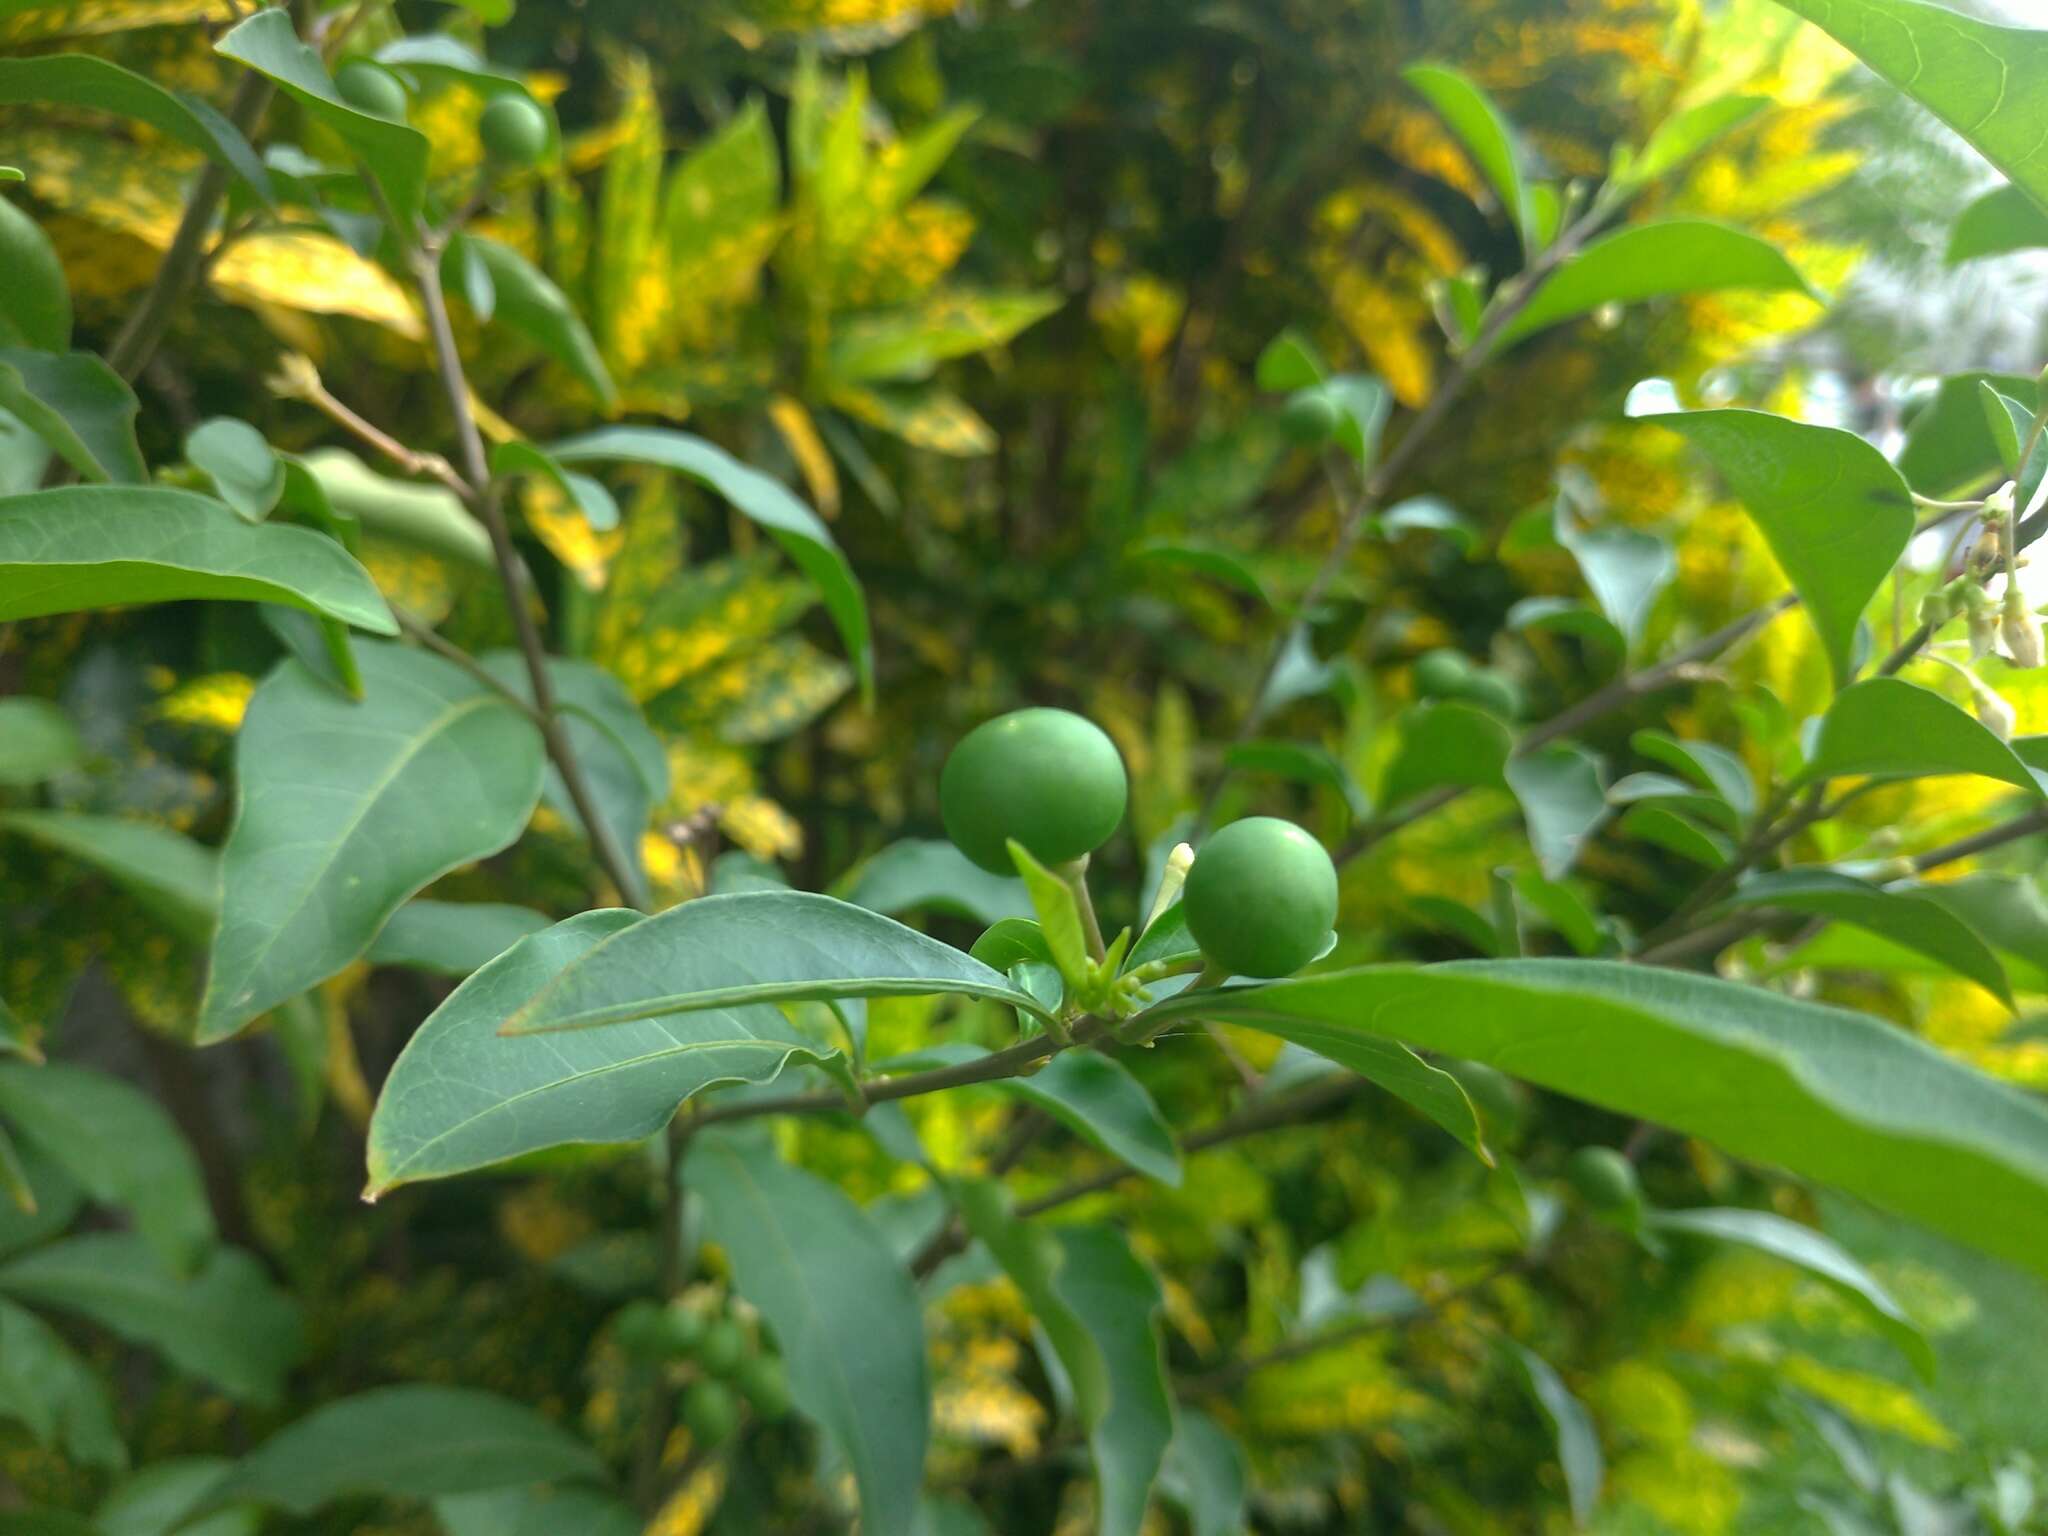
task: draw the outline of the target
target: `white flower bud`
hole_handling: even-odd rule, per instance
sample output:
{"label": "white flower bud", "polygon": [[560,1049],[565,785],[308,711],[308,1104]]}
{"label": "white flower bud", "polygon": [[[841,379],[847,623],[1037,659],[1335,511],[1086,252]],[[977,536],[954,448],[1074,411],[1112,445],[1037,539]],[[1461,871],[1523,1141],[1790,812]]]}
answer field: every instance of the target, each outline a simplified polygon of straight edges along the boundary
{"label": "white flower bud", "polygon": [[1181,842],[1172,849],[1167,859],[1159,889],[1146,919],[1145,927],[1149,928],[1179,897],[1188,872],[1195,859],[1195,851],[1189,843]]}
{"label": "white flower bud", "polygon": [[2000,632],[2006,653],[2015,666],[2025,669],[2040,668],[2044,660],[2042,630],[2039,621],[2027,605],[2016,584],[2009,582],[2001,605]]}

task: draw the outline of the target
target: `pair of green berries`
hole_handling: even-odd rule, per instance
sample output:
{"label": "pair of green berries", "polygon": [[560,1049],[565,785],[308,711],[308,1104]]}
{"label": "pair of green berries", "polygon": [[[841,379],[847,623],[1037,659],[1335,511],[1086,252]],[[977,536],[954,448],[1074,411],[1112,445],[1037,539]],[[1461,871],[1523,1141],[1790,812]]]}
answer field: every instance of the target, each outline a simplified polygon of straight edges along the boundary
{"label": "pair of green berries", "polygon": [[1420,698],[1469,703],[1501,719],[1512,720],[1521,715],[1523,702],[1520,690],[1508,679],[1492,669],[1476,666],[1460,652],[1444,648],[1427,652],[1414,663],[1413,675],[1417,694]]}
{"label": "pair of green berries", "polygon": [[[477,128],[488,161],[509,168],[531,168],[545,158],[551,135],[547,113],[530,98],[514,90],[495,95],[482,111]],[[335,74],[336,91],[346,103],[362,113],[402,123],[408,116],[408,98],[404,85],[389,68],[360,56],[346,61]]]}
{"label": "pair of green berries", "polygon": [[[1072,865],[1103,845],[1122,820],[1128,796],[1127,773],[1112,740],[1097,725],[1068,711],[1030,707],[982,723],[958,742],[944,765],[940,782],[941,811],[949,837],[973,863],[996,874],[1015,874],[1008,845],[1013,840],[1046,866]],[[1188,932],[1208,960],[1230,974],[1262,978],[1290,975],[1317,956],[1337,916],[1338,882],[1333,862],[1319,843],[1296,825],[1276,818],[1252,817],[1225,826],[1205,841],[1186,877],[1181,899]]]}

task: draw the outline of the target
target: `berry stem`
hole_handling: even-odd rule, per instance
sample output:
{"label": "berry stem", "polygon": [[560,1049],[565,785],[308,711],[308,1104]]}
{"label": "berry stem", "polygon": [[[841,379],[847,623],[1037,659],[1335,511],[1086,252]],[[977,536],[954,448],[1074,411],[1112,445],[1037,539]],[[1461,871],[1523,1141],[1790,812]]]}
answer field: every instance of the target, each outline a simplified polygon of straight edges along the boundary
{"label": "berry stem", "polygon": [[1078,859],[1055,866],[1054,871],[1068,886],[1073,893],[1083,926],[1083,935],[1090,958],[1099,962],[1106,958],[1107,950],[1086,878],[1089,856],[1084,855]]}

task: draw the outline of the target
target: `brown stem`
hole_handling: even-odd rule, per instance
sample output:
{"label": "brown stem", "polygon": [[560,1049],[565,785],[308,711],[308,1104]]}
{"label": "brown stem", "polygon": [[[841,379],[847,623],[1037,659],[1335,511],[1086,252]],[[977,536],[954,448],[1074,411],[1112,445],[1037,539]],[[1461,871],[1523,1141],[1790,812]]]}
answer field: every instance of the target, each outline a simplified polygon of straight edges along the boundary
{"label": "brown stem", "polygon": [[[864,1096],[869,1103],[912,1097],[956,1087],[1019,1076],[1037,1062],[1056,1054],[1062,1047],[1048,1035],[1039,1035],[970,1062],[864,1083]],[[845,1094],[827,1089],[709,1106],[695,1118],[699,1126],[773,1114],[824,1113],[847,1109]]]}

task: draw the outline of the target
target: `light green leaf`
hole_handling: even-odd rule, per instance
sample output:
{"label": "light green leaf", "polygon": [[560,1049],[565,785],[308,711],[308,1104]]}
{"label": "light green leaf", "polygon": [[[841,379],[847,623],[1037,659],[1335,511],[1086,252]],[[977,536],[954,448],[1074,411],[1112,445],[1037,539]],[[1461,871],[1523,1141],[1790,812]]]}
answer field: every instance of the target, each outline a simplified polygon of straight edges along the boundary
{"label": "light green leaf", "polygon": [[1864,609],[1905,548],[1916,525],[1911,493],[1900,475],[1870,443],[1846,430],[1794,422],[1765,412],[1727,409],[1664,414],[1648,418],[1685,436],[1709,458],[1750,513],[1806,607],[1827,650],[1838,685],[1849,679],[1855,631]]}
{"label": "light green leaf", "polygon": [[1994,25],[1922,0],[1779,0],[1787,8],[1825,30],[1885,80],[1921,104],[1962,137],[2044,209],[2048,209],[2048,143],[2041,130],[2048,117],[2048,32]]}
{"label": "light green leaf", "polygon": [[842,896],[852,904],[889,915],[924,910],[968,918],[985,924],[1029,916],[1034,909],[1021,881],[992,874],[976,866],[949,841],[938,839],[902,839],[881,849],[858,868]]}
{"label": "light green leaf", "polygon": [[1402,715],[1400,746],[1381,783],[1379,805],[1390,810],[1418,793],[1445,786],[1472,787],[1501,787],[1513,740],[1507,726],[1488,712],[1466,704],[1429,702],[1411,708]]}
{"label": "light green leaf", "polygon": [[1448,65],[1424,63],[1403,70],[1403,79],[1424,96],[1465,146],[1482,175],[1498,195],[1504,211],[1526,243],[1533,234],[1523,163],[1523,153],[1513,128],[1495,103],[1464,74]]}
{"label": "light green leaf", "polygon": [[81,352],[54,354],[31,348],[0,348],[0,404],[31,429],[88,481],[139,484],[149,475],[135,440],[134,422],[139,406],[132,389],[97,356]]}
{"label": "light green leaf", "polygon": [[436,1498],[434,1512],[448,1536],[642,1536],[643,1522],[633,1509],[611,1494],[576,1486],[558,1487],[540,1485]]}
{"label": "light green leaf", "polygon": [[1007,844],[1035,912],[1046,947],[1068,990],[1078,995],[1089,985],[1093,971],[1077,897],[1071,884],[1041,864],[1013,838]]}
{"label": "light green leaf", "polygon": [[184,441],[186,459],[209,476],[219,497],[247,521],[260,522],[276,507],[285,487],[285,466],[260,431],[233,417],[213,417],[193,430]]}
{"label": "light green leaf", "polygon": [[509,327],[582,381],[608,411],[616,408],[619,393],[581,316],[555,283],[518,252],[499,242],[473,233],[467,237],[467,244],[489,275],[494,296],[492,320]]}
{"label": "light green leaf", "polygon": [[24,810],[0,812],[0,831],[22,835],[99,870],[127,890],[180,937],[202,945],[211,933],[217,908],[218,855],[165,826],[80,812]]}
{"label": "light green leaf", "polygon": [[877,381],[919,381],[931,377],[940,362],[977,353],[999,346],[1060,307],[1062,299],[1052,292],[939,290],[905,309],[848,317],[835,326],[827,366],[833,378],[859,384]]}
{"label": "light green leaf", "polygon": [[818,588],[847,648],[865,696],[873,695],[873,659],[865,598],[847,560],[818,516],[779,482],[742,463],[708,440],[668,429],[619,427],[600,429],[551,445],[548,451],[562,463],[616,460],[646,463],[673,470],[713,488],[744,515],[766,528]]}
{"label": "light green leaf", "polygon": [[216,1246],[199,1271],[183,1279],[164,1268],[142,1238],[131,1233],[94,1233],[72,1237],[12,1259],[0,1268],[0,1290],[14,1297],[77,1313],[125,1338],[158,1351],[180,1368],[207,1380],[232,1397],[267,1407],[280,1399],[285,1376],[301,1355],[300,1319],[295,1302],[271,1282],[260,1262],[243,1250]]}
{"label": "light green leaf", "polygon": [[1574,1522],[1583,1527],[1590,1521],[1599,1499],[1604,1478],[1604,1463],[1599,1440],[1591,1416],[1545,1360],[1515,1341],[1508,1344],[1530,1394],[1552,1425]]}
{"label": "light green leaf", "polygon": [[[8,200],[0,197],[0,263],[10,278],[0,293],[0,346],[34,348],[60,354],[69,348],[73,322],[72,303],[66,278],[51,241],[34,219]],[[0,61],[1,68],[24,61]]]}
{"label": "light green leaf", "polygon": [[1051,964],[1051,956],[1041,928],[1033,918],[1002,918],[987,928],[970,949],[970,956],[995,970],[1006,973],[1018,965],[1030,963]]}
{"label": "light green leaf", "polygon": [[[714,1008],[541,1038],[501,1037],[500,1026],[532,1001],[550,982],[606,939],[653,920],[622,910],[587,912],[519,941],[471,975],[414,1033],[385,1081],[368,1130],[368,1194],[372,1198],[399,1184],[469,1171],[537,1150],[569,1144],[633,1142],[661,1130],[681,1103],[713,1084],[772,1080],[792,1058],[816,1059],[818,1048],[772,1007]],[[766,929],[746,922],[715,929],[707,943],[756,947]],[[676,913],[753,898],[727,895],[689,903]]]}
{"label": "light green leaf", "polygon": [[1503,329],[1495,350],[1503,351],[1543,329],[1610,304],[1632,304],[1671,295],[1739,289],[1794,292],[1820,297],[1774,245],[1746,231],[1704,219],[1669,219],[1629,226],[1594,240],[1542,284],[1529,304]]}
{"label": "light green leaf", "polygon": [[1583,749],[1569,744],[1554,744],[1508,758],[1503,775],[1522,807],[1530,841],[1545,877],[1560,880],[1575,864],[1587,841],[1609,815],[1600,759]]}
{"label": "light green leaf", "polygon": [[1969,713],[1930,690],[1894,677],[1873,677],[1840,692],[1822,720],[1817,741],[1804,777],[1816,780],[1848,775],[1904,778],[1970,773],[1994,778],[2039,795],[2043,787],[2016,751]]}
{"label": "light green leaf", "polygon": [[1381,435],[1392,408],[1392,394],[1378,377],[1346,374],[1333,377],[1321,385],[1321,391],[1336,407],[1339,413],[1335,442],[1348,453],[1363,471],[1370,471],[1377,459]]}
{"label": "light green leaf", "polygon": [[1095,1338],[1058,1289],[1058,1276],[1066,1252],[1052,1230],[1016,1218],[1002,1186],[993,1179],[961,1180],[950,1190],[967,1232],[986,1248],[1022,1294],[1034,1321],[1046,1334],[1065,1373],[1083,1430],[1097,1427],[1110,1404],[1110,1384],[1103,1353]]}
{"label": "light green leaf", "polygon": [[1834,871],[1793,869],[1760,873],[1743,882],[1724,905],[1731,907],[1766,907],[1830,917],[1861,927],[1926,956],[1984,988],[2010,1008],[2015,1006],[2007,974],[1992,948],[1961,919],[1933,898],[1913,890],[1891,891]]}
{"label": "light green leaf", "polygon": [[448,661],[396,645],[364,645],[359,658],[366,689],[362,704],[344,702],[298,663],[287,660],[274,669],[252,696],[237,743],[238,812],[222,855],[222,909],[197,1036],[201,1045],[229,1037],[266,1010],[320,982],[363,954],[399,904],[449,870],[507,847],[523,831],[541,790],[543,756],[538,731],[524,715]]}
{"label": "light green leaf", "polygon": [[23,696],[0,699],[0,785],[19,787],[34,785],[79,765],[85,757],[85,746],[71,720],[59,705],[41,698]]}
{"label": "light green leaf", "polygon": [[922,1482],[930,1409],[923,1321],[911,1278],[876,1226],[834,1186],[732,1137],[711,1134],[698,1137],[685,1164],[686,1183],[705,1208],[708,1235],[725,1250],[738,1293],[760,1310],[776,1333],[797,1407],[826,1431],[851,1466],[859,1491],[862,1529],[880,1533],[908,1529]]}
{"label": "light green leaf", "polygon": [[2011,185],[1995,188],[1967,206],[1954,224],[1944,258],[1949,265],[2048,245],[2048,212],[2022,189]]}
{"label": "light green leaf", "polygon": [[2048,1108],[1883,1022],[1855,1013],[1689,973],[1601,961],[1545,959],[1358,968],[1168,1000],[1140,1016],[1150,1023],[1197,1015],[1268,1030],[1333,1055],[1322,1041],[1395,1040],[1486,1063],[1532,1083],[1714,1142],[1735,1156],[1779,1164],[2048,1275]]}
{"label": "light green leaf", "polygon": [[456,977],[467,977],[529,935],[551,926],[548,917],[528,907],[496,903],[452,902],[415,898],[396,910],[365,955],[373,965],[400,965]]}
{"label": "light green leaf", "polygon": [[0,497],[0,620],[87,609],[201,598],[281,603],[333,617],[377,634],[396,634],[396,625],[369,575],[335,541],[301,527],[247,524],[221,503],[189,492],[152,487],[78,486]]}
{"label": "light green leaf", "polygon": [[1646,1218],[1653,1231],[1684,1233],[1741,1245],[1789,1262],[1825,1280],[1852,1297],[1911,1362],[1925,1380],[1933,1380],[1936,1360],[1928,1338],[1877,1280],[1831,1238],[1818,1230],[1765,1211],[1738,1209],[1695,1209],[1653,1212]]}
{"label": "light green leaf", "polygon": [[377,474],[345,449],[325,448],[304,455],[301,462],[337,514],[358,520],[365,529],[385,539],[433,553],[482,573],[495,570],[488,534],[452,493],[437,486],[420,485]]}
{"label": "light green leaf", "polygon": [[1160,1479],[1160,1493],[1181,1508],[1189,1521],[1192,1536],[1241,1536],[1245,1529],[1249,1474],[1243,1449],[1223,1427],[1201,1410],[1182,1404],[1177,1409],[1174,1437],[1167,1451]]}
{"label": "light green leaf", "polygon": [[271,1436],[214,1488],[209,1503],[253,1502],[305,1516],[334,1500],[358,1494],[406,1498],[438,1498],[552,1481],[601,1480],[604,1468],[595,1451],[524,1404],[487,1392],[461,1387],[409,1384],[376,1389],[328,1403]]}
{"label": "light green leaf", "polygon": [[612,934],[557,975],[502,1021],[509,1036],[580,1030],[673,1014],[750,1004],[883,996],[962,994],[1042,1012],[1037,1002],[973,958],[876,913],[813,892],[759,891],[700,898]]}
{"label": "light green leaf", "polygon": [[1159,961],[1176,962],[1196,959],[1202,952],[1187,930],[1183,903],[1176,901],[1152,921],[1137,941],[1125,961],[1124,970],[1129,971],[1139,966]]}
{"label": "light green leaf", "polygon": [[91,1368],[40,1317],[0,1299],[0,1416],[23,1424],[42,1445],[62,1452],[83,1465],[119,1469],[127,1464],[127,1451],[121,1440],[105,1388]]}
{"label": "light green leaf", "polygon": [[1327,367],[1311,342],[1292,327],[1279,333],[1262,351],[1256,363],[1255,381],[1260,389],[1269,393],[1286,393],[1320,384],[1327,375]]}
{"label": "light green leaf", "polygon": [[200,1168],[177,1128],[153,1098],[123,1081],[83,1067],[54,1062],[39,1066],[0,1060],[0,1108],[20,1137],[62,1168],[96,1202],[125,1210],[166,1267],[187,1274],[199,1265],[215,1241],[215,1229]]}
{"label": "light green leaf", "polygon": [[1644,531],[1617,525],[1580,530],[1560,499],[1555,526],[1557,540],[1574,558],[1602,610],[1620,632],[1629,648],[1637,646],[1657,597],[1677,574],[1677,554],[1669,541]]}
{"label": "light green leaf", "polygon": [[1607,798],[1614,805],[1650,804],[1697,818],[1727,833],[1739,830],[1740,821],[1734,809],[1718,794],[1668,774],[1648,771],[1628,774],[1608,788]]}
{"label": "light green leaf", "polygon": [[1114,1229],[1097,1226],[1071,1226],[1055,1229],[1063,1261],[1052,1277],[1057,1293],[1095,1342],[1104,1363],[1109,1387],[1109,1409],[1089,1430],[1089,1442],[1097,1476],[1097,1536],[1136,1536],[1145,1520],[1151,1489],[1174,1432],[1174,1404],[1168,1388],[1158,1318],[1163,1302],[1158,1280]]}
{"label": "light green leaf", "polygon": [[1662,121],[1640,153],[1627,158],[1615,174],[1614,181],[1631,192],[1664,178],[1729,132],[1749,120],[1770,104],[1767,96],[1732,94],[1716,97],[1671,114]]}

